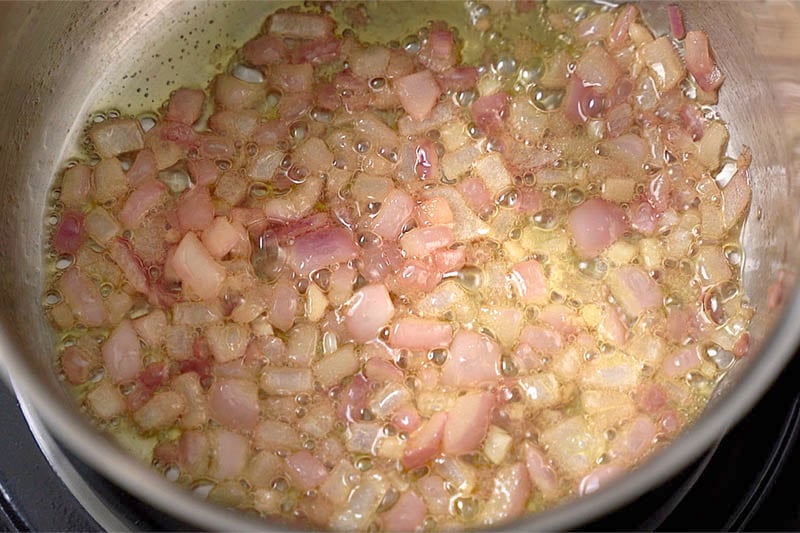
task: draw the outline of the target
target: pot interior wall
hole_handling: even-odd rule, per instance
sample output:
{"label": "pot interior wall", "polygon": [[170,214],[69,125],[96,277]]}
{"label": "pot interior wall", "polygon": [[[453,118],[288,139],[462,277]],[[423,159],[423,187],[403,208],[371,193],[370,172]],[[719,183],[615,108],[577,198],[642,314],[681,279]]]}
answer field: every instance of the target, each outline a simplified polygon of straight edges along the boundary
{"label": "pot interior wall", "polygon": [[[43,283],[42,240],[50,184],[66,158],[80,156],[78,143],[91,111],[115,108],[125,115],[156,108],[179,85],[205,86],[213,74],[225,66],[233,50],[256,31],[272,6],[257,2],[195,3],[161,0],[152,2],[85,3],[25,3],[0,5],[0,48],[7,52],[0,58],[0,81],[4,104],[0,112],[0,195],[4,207],[0,212],[0,304],[9,340],[4,358],[31,387],[31,394],[66,397],[53,371],[54,354],[51,337],[41,311]],[[690,28],[706,28],[727,78],[720,102],[721,116],[732,122],[731,155],[738,153],[742,144],[752,148],[753,207],[745,228],[745,290],[759,312],[752,324],[753,345],[757,350],[773,331],[781,316],[779,309],[769,310],[766,297],[780,270],[785,270],[786,301],[794,301],[794,271],[800,260],[797,243],[800,226],[798,177],[791,172],[798,105],[791,100],[796,75],[789,69],[796,59],[799,27],[788,22],[798,18],[793,8],[771,3],[766,11],[761,4],[700,2],[683,5]],[[42,409],[58,409],[80,432],[91,433],[91,426],[57,401],[38,400]],[[666,27],[665,3],[645,3],[646,17],[660,30]],[[728,379],[719,400],[738,392],[739,385]],[[750,359],[757,363],[760,358],[787,355],[764,353]],[[781,40],[770,36],[784,28]],[[451,9],[463,9],[455,2]]]}

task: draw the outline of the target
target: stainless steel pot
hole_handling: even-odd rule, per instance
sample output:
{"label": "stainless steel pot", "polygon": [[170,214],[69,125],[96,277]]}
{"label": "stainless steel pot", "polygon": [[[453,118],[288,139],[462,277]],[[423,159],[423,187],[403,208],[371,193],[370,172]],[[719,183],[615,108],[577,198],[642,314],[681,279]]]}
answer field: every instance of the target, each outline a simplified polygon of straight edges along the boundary
{"label": "stainless steel pot", "polygon": [[[52,339],[41,309],[43,284],[42,239],[49,186],[64,159],[76,154],[79,136],[91,110],[107,107],[112,102],[133,102],[135,107],[119,109],[123,114],[157,106],[177,84],[204,84],[213,71],[196,67],[212,60],[223,63],[242,39],[255,33],[272,4],[237,2],[192,3],[166,0],[144,2],[86,3],[0,3],[0,93],[3,103],[0,113],[0,311],[0,357],[17,392],[29,400],[57,438],[100,472],[145,501],[197,526],[217,530],[263,529],[270,525],[197,499],[167,481],[95,430],[72,404],[54,373]],[[615,508],[661,482],[703,451],[755,403],[793,354],[800,334],[800,302],[794,276],[800,261],[800,175],[798,171],[800,120],[800,18],[797,6],[783,2],[698,2],[682,4],[689,26],[707,30],[728,79],[721,94],[720,111],[732,124],[731,147],[750,146],[754,156],[752,169],[753,205],[745,228],[745,290],[758,311],[752,325],[752,353],[727,376],[703,416],[668,448],[606,490],[514,524],[521,530],[570,528]],[[656,29],[666,29],[666,4],[647,1],[642,9]],[[771,286],[773,298],[780,290],[784,303],[770,308],[768,294]],[[421,23],[431,15],[421,8]]]}

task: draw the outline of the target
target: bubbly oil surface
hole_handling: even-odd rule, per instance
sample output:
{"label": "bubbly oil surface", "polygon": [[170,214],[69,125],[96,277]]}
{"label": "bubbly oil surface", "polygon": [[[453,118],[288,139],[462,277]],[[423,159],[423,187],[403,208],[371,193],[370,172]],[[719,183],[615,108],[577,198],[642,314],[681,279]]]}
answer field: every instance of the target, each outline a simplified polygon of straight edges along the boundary
{"label": "bubbly oil surface", "polygon": [[[739,225],[720,239],[704,239],[698,207],[689,196],[673,225],[648,237],[631,230],[604,252],[588,259],[577,256],[567,222],[570,213],[588,200],[606,195],[605,182],[587,178],[587,160],[614,156],[591,132],[561,136],[570,126],[561,122],[552,124],[542,142],[562,155],[550,164],[549,174],[514,175],[514,185],[497,196],[492,206],[476,213],[486,229],[484,237],[457,244],[469,247],[467,266],[444,275],[435,292],[445,287],[466,297],[448,306],[398,290],[393,294],[398,316],[430,316],[480,334],[502,346],[501,380],[514,380],[533,371],[521,367],[512,341],[505,340],[504,319],[497,309],[521,314],[524,324],[536,324],[543,309],[558,306],[584,325],[581,330],[596,335],[608,306],[619,308],[615,297],[598,298],[611,272],[628,265],[645,270],[665,294],[659,313],[669,313],[694,303],[700,291],[718,315],[697,347],[702,363],[682,378],[665,382],[680,420],[693,420],[735,358],[732,353],[752,314],[739,284],[744,252],[739,244]],[[578,56],[586,47],[555,27],[560,19],[572,24],[611,10],[608,6],[589,3],[540,2],[524,14],[517,13],[513,4],[466,2],[337,2],[321,6],[337,23],[337,35],[352,36],[362,44],[380,44],[414,53],[424,44],[431,21],[445,21],[460,43],[461,63],[477,67],[480,77],[476,89],[446,94],[456,106],[454,131],[443,132],[446,124],[425,133],[443,154],[447,134],[477,145],[481,157],[500,152],[499,143],[476,128],[469,106],[481,95],[504,89],[512,97],[523,96],[537,111],[555,116],[563,101],[565,91],[542,82],[557,52]],[[255,486],[246,474],[235,480],[218,480],[209,474],[192,475],[153,454],[159,444],[176,442],[184,432],[178,425],[145,433],[127,415],[101,421],[95,416],[98,426],[112,434],[124,448],[203,496],[233,507],[252,510],[264,494],[281,503],[262,514],[306,521],[302,500],[317,497],[292,485],[284,475],[277,476],[253,498]],[[186,75],[166,75],[170,82],[161,86],[156,78],[142,80],[134,72],[119,91],[103,96],[87,123],[87,133],[93,125],[135,115],[146,130],[162,121],[163,108],[157,109],[173,89],[187,85],[210,89],[209,81],[216,73],[233,72],[245,62],[238,48],[254,34],[214,35],[214,51],[205,62],[193,62]],[[526,406],[520,386],[496,386],[491,392],[507,396],[500,423],[515,441],[537,441],[540,433],[567,420],[587,416],[578,382],[564,383],[561,402],[546,408]],[[426,529],[486,525],[485,510],[498,469],[479,449],[458,459],[476,478],[462,487],[449,479],[450,515],[426,518]],[[131,291],[101,245],[91,240],[75,254],[59,254],[51,249],[46,258],[51,287],[44,296],[44,308],[53,321],[54,309],[65,305],[57,284],[62,273],[76,266],[91,271],[103,298]],[[634,353],[638,342],[658,334],[647,317],[622,317],[631,338],[624,349],[599,336],[591,343],[566,337],[571,364],[590,365],[597,361],[637,359],[637,371],[645,382],[657,376],[659,361],[645,362]],[[444,476],[444,462],[407,471],[399,467],[395,455],[348,452],[345,456],[358,476],[384,475],[389,481],[377,514],[389,510],[401,494],[433,472]],[[428,416],[453,404],[453,393],[424,389],[424,373],[442,366],[452,354],[440,349],[421,352],[392,350],[395,365],[404,372],[404,386],[415,394],[418,410]],[[260,391],[258,401],[280,421],[299,424],[307,414],[341,402],[338,394],[349,385],[347,379],[340,385],[293,396],[273,396]],[[335,121],[315,108],[291,127],[293,147],[302,142],[312,125],[329,134],[338,129],[349,132],[357,168],[339,165],[353,172],[371,170],[362,166],[371,152],[392,161],[367,139],[355,138],[348,120]],[[520,302],[510,287],[507,274],[516,263],[531,259],[541,264],[548,283],[547,300],[536,304]],[[115,325],[89,328],[78,322],[58,329],[58,353],[75,346],[88,348],[105,343]],[[720,284],[703,278],[703,246],[720,248],[733,275]],[[579,493],[573,480],[565,474],[560,480],[557,497],[533,490],[525,508],[533,513]],[[610,463],[615,439],[623,429],[619,423],[589,441],[596,466]],[[243,206],[258,207],[286,192],[273,184],[255,181],[249,185]],[[76,402],[92,417],[86,395],[107,377],[101,366],[84,383],[70,386]],[[692,182],[703,196],[702,179],[721,185],[736,171],[736,160],[724,157],[722,165]],[[644,195],[650,178],[675,163],[676,154],[669,153],[660,168],[646,165],[637,171],[636,195]],[[516,214],[522,188],[540,194],[541,208],[523,217]],[[173,202],[187,186],[183,175],[162,171],[158,176],[172,191]],[[164,347],[142,344],[143,365],[170,361]],[[311,283],[324,288],[329,271],[290,280],[303,296]],[[61,222],[60,183],[56,182],[47,221],[53,229]],[[136,296],[123,317],[136,320],[154,310],[146,300]],[[324,332],[319,338],[318,355],[331,355],[339,347],[335,333]],[[387,424],[382,429],[384,442],[399,446],[410,437]],[[316,453],[328,440],[303,433],[301,449]],[[352,438],[347,422],[337,421],[330,433],[340,443]],[[213,17],[199,17],[198,39],[213,31]],[[156,58],[167,72],[184,58],[179,54]],[[210,8],[221,16],[239,17],[235,3]],[[403,113],[385,110],[377,115],[395,128]],[[80,161],[99,161],[87,136]],[[268,97],[262,117],[276,119],[279,108]],[[346,66],[334,61],[330,72],[314,73],[321,80]],[[359,206],[372,217],[380,210],[379,202]],[[722,124],[710,106],[703,105],[706,120]],[[290,342],[290,333],[274,329],[273,336],[281,342]],[[361,358],[369,358],[374,346],[356,346]],[[365,230],[357,235],[362,246],[376,236]],[[291,4],[281,2],[263,10],[261,21],[274,10]],[[203,127],[213,109],[207,98],[205,115],[195,128]],[[332,206],[319,200],[313,211],[326,213]],[[352,186],[344,186],[339,194],[345,201],[352,196]],[[147,272],[154,280],[164,274],[153,264]],[[441,185],[456,184],[457,178],[442,174]],[[136,246],[137,231],[121,233]],[[134,385],[121,384],[120,393],[128,396]],[[687,81],[682,89],[687,96],[696,89]],[[244,27],[255,29],[250,10]],[[658,435],[655,449],[671,439]],[[679,350],[682,344],[669,341],[668,350]],[[368,283],[362,277],[355,281],[356,290]],[[269,254],[251,263],[264,262],[275,260]],[[362,421],[371,422],[375,416],[367,410]],[[89,202],[82,209],[86,213],[99,205]],[[546,355],[541,365],[559,364]],[[121,156],[126,171],[134,161]],[[120,204],[111,201],[106,206],[112,213]],[[379,336],[381,347],[389,334],[388,329]],[[318,12],[319,4],[298,8]],[[279,448],[277,456],[284,460],[289,452]],[[194,36],[181,36],[181,42],[189,44]],[[207,427],[212,431],[220,425],[210,420]],[[380,521],[370,521],[370,529],[380,527]],[[521,449],[508,457],[522,457]]]}

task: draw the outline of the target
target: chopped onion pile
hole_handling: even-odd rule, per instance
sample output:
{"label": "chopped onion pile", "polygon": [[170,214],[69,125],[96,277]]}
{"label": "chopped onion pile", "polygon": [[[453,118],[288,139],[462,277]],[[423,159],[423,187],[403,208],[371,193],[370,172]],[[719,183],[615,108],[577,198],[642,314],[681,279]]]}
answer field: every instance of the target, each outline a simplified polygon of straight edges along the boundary
{"label": "chopped onion pile", "polygon": [[[60,182],[50,255],[55,266],[45,306],[60,339],[60,370],[99,426],[140,443],[156,466],[216,502],[320,528],[403,531],[491,526],[601,488],[671,439],[695,417],[726,368],[748,352],[750,316],[740,285],[739,229],[750,200],[747,148],[736,161],[727,158],[728,130],[710,111],[724,78],[703,31],[685,31],[681,12],[670,5],[671,36],[654,37],[632,3],[618,8],[550,8],[523,4],[471,9],[472,23],[487,44],[482,66],[461,63],[462,41],[445,23],[433,22],[404,46],[363,43],[322,8],[279,10],[205,91],[192,87],[175,91],[147,133],[135,118],[113,118],[92,125],[88,132],[96,158],[67,168]],[[505,35],[506,53],[493,47],[494,25],[515,16],[540,17],[556,40],[543,47],[525,35]],[[364,13],[352,7],[351,24],[369,24]]]}

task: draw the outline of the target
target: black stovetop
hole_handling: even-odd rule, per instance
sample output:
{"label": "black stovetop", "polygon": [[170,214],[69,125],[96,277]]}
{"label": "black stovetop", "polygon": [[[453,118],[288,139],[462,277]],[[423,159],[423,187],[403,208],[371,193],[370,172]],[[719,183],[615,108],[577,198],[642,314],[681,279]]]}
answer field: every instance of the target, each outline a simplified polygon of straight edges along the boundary
{"label": "black stovetop", "polygon": [[[584,527],[585,531],[722,531],[735,530],[758,531],[800,531],[800,496],[797,482],[800,470],[800,449],[800,356],[796,356],[762,400],[728,435],[702,457],[665,484],[649,492],[627,506]],[[0,531],[101,531],[102,527],[79,503],[55,472],[38,447],[12,393],[0,385],[0,489]],[[104,479],[74,457],[66,453],[69,462],[85,478],[123,526],[133,530],[185,530],[190,528],[145,505]]]}

